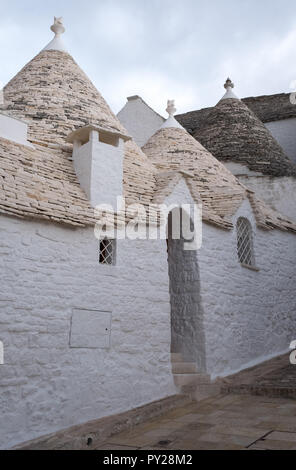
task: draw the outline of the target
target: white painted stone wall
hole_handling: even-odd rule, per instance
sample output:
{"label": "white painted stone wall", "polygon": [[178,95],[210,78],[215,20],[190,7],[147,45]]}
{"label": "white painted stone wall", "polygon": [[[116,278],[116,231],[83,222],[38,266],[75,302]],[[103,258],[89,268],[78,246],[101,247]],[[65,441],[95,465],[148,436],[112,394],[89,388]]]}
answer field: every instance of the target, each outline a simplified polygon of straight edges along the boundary
{"label": "white painted stone wall", "polygon": [[[106,266],[98,264],[98,243],[91,229],[71,229],[47,223],[21,220],[0,216],[0,254],[1,258],[0,279],[0,340],[4,342],[5,365],[0,366],[0,448],[6,448],[27,440],[77,424],[134,408],[138,406],[176,393],[171,371],[170,356],[170,307],[166,241],[117,241],[117,266]],[[69,348],[71,319],[76,309],[111,312],[111,347],[106,349]]]}
{"label": "white painted stone wall", "polygon": [[[197,255],[197,251],[184,251],[184,240],[169,240],[168,247],[168,257],[170,284],[171,308],[172,346],[172,352],[181,353],[185,361],[196,363],[199,371],[202,372],[205,370],[205,346],[204,313],[200,293],[200,275]],[[166,205],[171,208],[184,205],[188,205],[192,206],[194,202],[184,178],[182,178],[173,190],[169,197],[166,198]],[[202,227],[195,228],[202,231]]]}
{"label": "white painted stone wall", "polygon": [[183,240],[174,240],[170,239],[168,247],[168,257],[170,281],[172,340],[172,352],[181,353],[185,362],[195,362],[200,372],[205,371],[205,342],[204,319],[204,313],[201,301],[200,288],[200,275],[197,257],[195,251],[183,251]]}
{"label": "white painted stone wall", "polygon": [[29,147],[33,148],[32,144],[27,141],[27,130],[28,126],[26,122],[11,117],[7,115],[0,112],[0,137],[14,142]]}
{"label": "white painted stone wall", "polygon": [[117,146],[110,145],[99,141],[99,133],[96,131],[92,131],[89,141],[81,146],[75,142],[73,152],[73,160],[75,171],[81,186],[86,193],[90,202],[93,207],[103,204],[111,205],[116,212],[117,206],[117,197],[122,196],[123,192],[123,182],[122,178],[123,170],[124,144],[123,139],[117,138]]}
{"label": "white painted stone wall", "polygon": [[223,162],[226,167],[245,185],[256,193],[256,196],[260,198],[270,205],[274,209],[296,221],[296,178],[292,177],[279,177],[275,178],[252,171],[246,166],[232,162]]}
{"label": "white painted stone wall", "polygon": [[296,337],[296,299],[295,286],[296,264],[296,235],[279,231],[264,231],[256,227],[254,218],[248,201],[245,201],[233,219],[234,224],[239,216],[248,217],[253,227],[256,264],[260,271],[258,272],[242,267],[238,261],[237,252],[236,231],[228,232],[204,223],[203,232],[203,245],[198,255],[201,283],[201,295],[204,312],[204,322],[206,338],[206,351],[207,371],[213,376],[224,376],[288,351],[290,342]]}
{"label": "white painted stone wall", "polygon": [[277,121],[264,123],[267,128],[282,147],[287,155],[289,156],[294,163],[296,163],[296,118],[292,118],[288,119],[280,120]]}
{"label": "white painted stone wall", "polygon": [[[97,257],[98,242],[94,237],[92,229],[72,229],[43,222],[20,220],[2,216],[0,227],[0,254],[2,262],[0,272],[0,339],[4,344],[5,365],[0,367],[0,447],[5,448],[35,437],[104,416],[124,411],[175,393],[170,364],[170,348],[171,338],[169,284],[166,241],[118,241],[116,267],[99,265]],[[184,274],[179,278],[180,288],[197,285],[200,292],[190,290],[188,299],[198,298],[201,315],[196,323],[202,330],[195,332],[198,343],[195,350],[206,353],[206,369],[213,377],[228,374],[286,351],[296,336],[296,314],[295,278],[296,235],[278,231],[266,232],[256,228],[250,205],[246,200],[235,216],[234,221],[240,216],[248,216],[253,227],[256,263],[260,271],[256,272],[242,267],[238,261],[236,249],[236,232],[219,229],[203,223],[203,246],[196,254],[200,278],[193,278],[192,264],[184,263]],[[71,322],[78,311],[96,311],[100,321],[90,312],[87,320],[99,330],[108,324],[110,312],[111,319],[110,349],[106,338],[98,343],[101,347],[95,350],[93,340],[88,345],[91,349],[70,347]],[[168,201],[173,202],[178,196],[180,203],[190,201],[186,184],[181,181]],[[181,313],[188,323],[185,327],[192,325],[193,305],[189,302]],[[76,323],[71,344],[77,346],[81,340]]]}
{"label": "white painted stone wall", "polygon": [[[266,231],[257,228],[250,204],[246,199],[233,218],[234,227],[239,217],[248,217],[253,228],[255,259],[259,272],[242,267],[238,260],[236,228],[231,231],[220,229],[208,224],[202,224],[202,248],[196,252],[197,265],[184,252],[185,267],[181,270],[180,250],[178,250],[175,267],[179,272],[174,275],[174,290],[187,300],[180,307],[179,322],[175,321],[179,330],[184,329],[185,341],[188,345],[193,337],[200,343],[190,350],[184,348],[185,354],[192,354],[201,370],[205,370],[214,377],[228,375],[287,351],[291,342],[296,336],[296,294],[295,289],[296,267],[296,235],[276,230]],[[167,204],[173,204],[177,201],[189,204],[193,202],[185,183],[182,179],[167,200]],[[193,321],[198,331],[192,331]],[[198,307],[193,305],[192,300],[198,301]]]}
{"label": "white painted stone wall", "polygon": [[127,102],[117,116],[128,132],[133,138],[137,144],[141,147],[146,144],[150,137],[161,127],[164,122],[164,118],[162,117],[151,108],[138,96],[129,97]]}

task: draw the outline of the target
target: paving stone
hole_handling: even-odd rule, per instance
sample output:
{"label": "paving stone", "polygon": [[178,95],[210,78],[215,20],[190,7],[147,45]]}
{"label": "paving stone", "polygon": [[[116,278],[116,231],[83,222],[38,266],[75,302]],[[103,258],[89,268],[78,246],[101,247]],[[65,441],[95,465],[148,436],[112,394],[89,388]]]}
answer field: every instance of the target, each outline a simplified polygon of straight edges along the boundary
{"label": "paving stone", "polygon": [[296,431],[295,433],[291,432],[288,432],[274,431],[266,437],[266,440],[286,441],[291,442],[295,442],[296,444]]}
{"label": "paving stone", "polygon": [[269,450],[294,450],[296,449],[296,445],[294,442],[273,440],[270,439],[268,440],[259,441],[255,444],[262,449]]}
{"label": "paving stone", "polygon": [[296,399],[296,367],[290,364],[289,356],[287,354],[273,359],[257,366],[250,368],[232,376],[223,379],[222,384],[222,391],[230,393],[243,394],[250,394],[262,396],[277,397],[285,397],[293,399]]}

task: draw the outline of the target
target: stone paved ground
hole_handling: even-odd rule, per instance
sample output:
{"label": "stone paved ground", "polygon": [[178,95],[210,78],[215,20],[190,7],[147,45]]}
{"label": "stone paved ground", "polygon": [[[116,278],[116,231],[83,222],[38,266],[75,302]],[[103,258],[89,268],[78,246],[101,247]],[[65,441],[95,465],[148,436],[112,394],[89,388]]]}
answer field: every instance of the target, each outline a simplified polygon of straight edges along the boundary
{"label": "stone paved ground", "polygon": [[137,426],[131,432],[123,432],[112,437],[97,448],[101,450],[157,449],[162,450],[230,450],[256,449],[269,450],[296,450],[296,400],[258,396],[228,394],[216,396],[198,403],[194,402],[169,412],[158,418]]}
{"label": "stone paved ground", "polygon": [[99,449],[169,449],[173,450],[216,449],[229,449],[296,450],[296,366],[290,365],[288,354],[276,358],[222,380],[222,393],[218,396],[198,403],[194,402],[169,412],[158,418],[137,426],[132,431],[119,434],[114,436],[100,446]]}
{"label": "stone paved ground", "polygon": [[223,379],[222,390],[224,392],[237,393],[235,394],[244,393],[275,397],[296,398],[296,366],[291,364],[290,365],[289,355],[283,355],[270,360],[264,363],[243,371],[233,376]]}

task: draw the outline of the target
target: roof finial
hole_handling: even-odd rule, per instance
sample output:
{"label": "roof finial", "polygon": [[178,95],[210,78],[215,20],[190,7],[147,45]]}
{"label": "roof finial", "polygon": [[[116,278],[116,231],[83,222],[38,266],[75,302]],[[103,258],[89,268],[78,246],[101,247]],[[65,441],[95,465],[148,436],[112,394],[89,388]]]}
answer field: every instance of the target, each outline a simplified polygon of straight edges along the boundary
{"label": "roof finial", "polygon": [[224,85],[224,87],[226,90],[226,92],[220,101],[226,99],[239,99],[232,90],[233,90],[234,86],[234,84],[230,78],[228,77]]}
{"label": "roof finial", "polygon": [[167,128],[180,128],[184,130],[184,129],[180,124],[174,117],[175,112],[177,111],[175,107],[175,100],[168,100],[166,110],[169,115],[169,116],[166,121],[165,121],[161,127],[162,129]]}
{"label": "roof finial", "polygon": [[49,28],[54,32],[55,36],[52,40],[43,50],[54,50],[58,51],[67,52],[67,51],[65,47],[61,38],[61,35],[65,32],[65,28],[63,24],[63,18],[61,17],[54,17],[54,24]]}
{"label": "roof finial", "polygon": [[234,84],[229,77],[228,77],[224,85],[224,87],[226,90],[230,88],[234,88]]}
{"label": "roof finial", "polygon": [[59,35],[63,34],[65,32],[65,28],[63,25],[63,18],[61,17],[54,17],[54,23],[51,27],[50,29],[54,32],[56,36]]}
{"label": "roof finial", "polygon": [[173,117],[176,111],[177,111],[175,107],[175,100],[168,100],[167,104],[167,108],[166,110],[169,115],[169,117]]}

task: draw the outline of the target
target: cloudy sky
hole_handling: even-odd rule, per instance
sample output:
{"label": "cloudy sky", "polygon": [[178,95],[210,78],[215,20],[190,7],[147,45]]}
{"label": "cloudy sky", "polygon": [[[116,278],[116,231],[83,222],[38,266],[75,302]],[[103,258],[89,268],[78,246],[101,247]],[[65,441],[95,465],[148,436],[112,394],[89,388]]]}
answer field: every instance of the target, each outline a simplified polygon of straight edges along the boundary
{"label": "cloudy sky", "polygon": [[53,35],[49,28],[53,21],[53,16],[63,16],[66,29],[64,40],[69,51],[99,89],[114,111],[118,112],[125,103],[127,96],[139,94],[155,109],[165,116],[166,99],[175,99],[179,113],[215,104],[223,94],[223,84],[228,74],[236,84],[235,93],[242,97],[290,91],[290,83],[296,80],[296,2],[292,0],[83,0],[52,0],[48,2],[32,0],[0,0],[1,9],[0,22],[0,81],[5,84],[12,77],[51,40]]}

